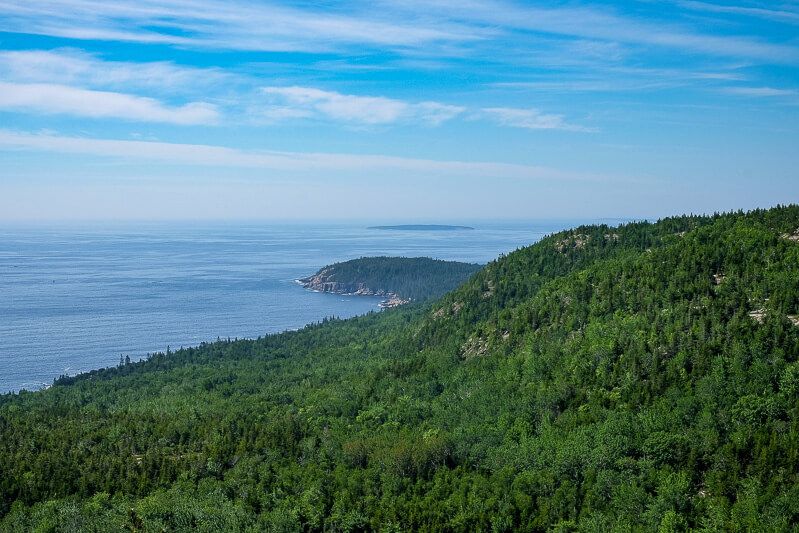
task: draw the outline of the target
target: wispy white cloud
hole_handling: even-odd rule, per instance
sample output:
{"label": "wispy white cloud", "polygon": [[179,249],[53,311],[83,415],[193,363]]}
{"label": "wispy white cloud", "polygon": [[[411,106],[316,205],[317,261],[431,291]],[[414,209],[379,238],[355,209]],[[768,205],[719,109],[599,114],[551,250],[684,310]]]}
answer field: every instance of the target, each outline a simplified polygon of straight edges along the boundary
{"label": "wispy white cloud", "polygon": [[433,4],[420,0],[386,1],[389,6],[400,6],[406,9],[425,10],[431,15],[481,27],[489,26],[498,28],[564,36],[573,38],[686,51],[697,54],[754,59],[768,63],[799,63],[799,48],[793,45],[770,42],[743,35],[713,35],[688,25],[620,15],[608,8],[588,7],[572,4],[560,7],[541,7],[500,0],[473,0],[465,2],[457,0],[441,0]]}
{"label": "wispy white cloud", "polygon": [[[37,112],[66,113],[84,116],[102,116],[141,120],[201,124],[215,121],[219,112],[218,107],[208,103],[190,102],[184,106],[169,108],[154,99],[128,93],[135,91],[151,96],[164,94],[179,95],[183,98],[200,96],[223,103],[229,119],[234,122],[247,120],[241,114],[255,115],[270,122],[302,118],[322,118],[349,123],[368,124],[388,124],[401,121],[438,125],[464,112],[463,107],[431,101],[411,102],[380,96],[358,96],[300,86],[258,88],[259,79],[256,75],[237,74],[213,68],[192,68],[165,62],[134,62],[110,61],[75,49],[45,50],[0,51],[0,80],[5,80],[9,94],[0,97],[0,106]],[[230,98],[227,94],[233,87],[236,97]],[[100,105],[83,105],[90,99]],[[267,107],[263,105],[263,96],[267,96]]]}
{"label": "wispy white cloud", "polygon": [[421,117],[424,121],[434,125],[438,125],[444,122],[452,119],[466,111],[465,107],[439,103],[437,102],[420,102],[422,103],[413,104],[411,109],[415,115]]}
{"label": "wispy white cloud", "polygon": [[[715,35],[697,27],[623,15],[608,7],[587,7],[572,3],[548,8],[501,0],[442,0],[432,3],[421,0],[385,0],[376,6],[355,2],[338,4],[335,9],[314,4],[303,8],[270,2],[254,3],[237,0],[119,0],[112,2],[97,0],[38,0],[34,2],[0,2],[0,30],[50,35],[78,39],[92,39],[172,44],[176,46],[243,50],[304,51],[317,52],[368,48],[393,50],[402,54],[436,56],[477,55],[511,63],[524,55],[524,46],[511,56],[495,56],[496,43],[523,42],[530,34],[561,36],[593,43],[603,48],[616,43],[681,50],[693,53],[756,59],[765,63],[799,62],[797,46],[739,35]],[[754,10],[792,20],[794,16],[788,11]]]}
{"label": "wispy white cloud", "polygon": [[351,95],[307,87],[293,86],[289,87],[264,87],[261,92],[270,99],[270,105],[264,112],[265,116],[272,119],[323,117],[341,121],[365,124],[387,124],[405,120],[416,120],[430,124],[437,125],[462,113],[465,109],[461,107],[434,102],[411,103],[387,97]]}
{"label": "wispy white cloud", "polygon": [[67,114],[76,116],[96,118],[114,118],[135,121],[169,123],[184,125],[203,124],[214,124],[219,118],[215,105],[199,102],[193,102],[179,106],[170,107],[155,99],[116,92],[90,90],[55,84],[28,84],[0,82],[0,109],[50,114]]}
{"label": "wispy white cloud", "polygon": [[592,68],[583,68],[565,73],[560,72],[555,76],[551,72],[528,74],[523,81],[494,82],[491,87],[540,91],[577,92],[645,92],[694,86],[704,86],[717,84],[723,82],[747,80],[746,76],[734,68],[713,70],[702,70],[667,68],[646,68],[611,65]]}
{"label": "wispy white cloud", "polygon": [[482,162],[448,161],[408,158],[384,155],[371,155],[240,150],[221,146],[72,137],[49,134],[34,134],[0,130],[0,148],[7,150],[29,150],[44,152],[87,155],[104,158],[116,158],[135,163],[146,161],[166,162],[179,165],[214,166],[226,168],[251,168],[288,173],[303,173],[315,175],[322,171],[328,174],[338,172],[361,175],[365,170],[378,175],[402,175],[409,172],[416,176],[495,179],[605,181],[630,181],[589,173],[573,172],[538,166],[495,162]]}
{"label": "wispy white cloud", "polygon": [[750,17],[755,17],[792,24],[799,24],[799,12],[795,11],[789,11],[785,9],[769,9],[754,7],[715,4],[706,2],[689,0],[681,0],[677,4],[688,9],[713,13],[718,13],[740,15]]}
{"label": "wispy white cloud", "polygon": [[484,108],[482,111],[487,117],[505,126],[536,130],[560,130],[586,132],[595,131],[594,129],[568,123],[563,115],[543,113],[536,109],[525,109],[502,107],[496,107],[492,108]]}
{"label": "wispy white cloud", "polygon": [[402,23],[392,22],[390,17],[362,14],[348,14],[343,10],[304,10],[272,3],[255,3],[239,1],[198,0],[120,0],[113,2],[98,0],[70,0],[67,6],[62,0],[40,0],[34,3],[0,3],[0,26],[3,30],[42,34],[78,39],[91,39],[170,44],[181,46],[210,47],[244,50],[294,51],[317,51],[334,49],[342,45],[362,44],[397,47],[420,46],[439,41],[468,41],[480,37],[469,28],[443,21],[440,25],[418,24],[406,19]]}
{"label": "wispy white cloud", "polygon": [[782,89],[770,87],[728,87],[723,89],[723,92],[734,95],[756,97],[774,97],[795,96],[799,96],[799,91],[790,89]]}
{"label": "wispy white cloud", "polygon": [[347,95],[313,88],[293,86],[294,87],[266,87],[261,90],[266,95],[271,97],[281,110],[288,109],[294,109],[297,116],[304,116],[308,117],[320,114],[334,119],[372,124],[388,123],[397,121],[406,111],[408,104],[394,99],[379,97]]}
{"label": "wispy white cloud", "polygon": [[[348,94],[311,87],[295,86],[279,86],[257,87],[258,77],[229,73],[218,69],[185,67],[166,62],[136,62],[107,61],[91,54],[72,49],[46,50],[0,51],[0,89],[0,108],[20,112],[44,114],[69,114],[75,116],[195,125],[219,123],[223,113],[229,123],[260,122],[280,122],[299,119],[322,120],[358,125],[422,124],[436,126],[463,115],[468,111],[467,107],[432,101],[412,102],[389,97]],[[543,114],[536,111],[490,108],[487,114],[495,123],[517,127],[582,131],[586,129],[565,123],[562,116]],[[156,95],[178,95],[183,104],[168,105]],[[222,105],[189,99],[201,95]],[[227,98],[226,92],[233,86],[236,90],[236,99]]]}
{"label": "wispy white cloud", "polygon": [[198,68],[181,66],[170,62],[142,62],[108,61],[80,50],[72,49],[58,49],[54,50],[30,50],[0,51],[0,79],[22,83],[54,83],[95,88],[132,89],[141,89],[158,92],[192,92],[205,89],[211,86],[219,87],[236,81],[236,76],[217,68]]}

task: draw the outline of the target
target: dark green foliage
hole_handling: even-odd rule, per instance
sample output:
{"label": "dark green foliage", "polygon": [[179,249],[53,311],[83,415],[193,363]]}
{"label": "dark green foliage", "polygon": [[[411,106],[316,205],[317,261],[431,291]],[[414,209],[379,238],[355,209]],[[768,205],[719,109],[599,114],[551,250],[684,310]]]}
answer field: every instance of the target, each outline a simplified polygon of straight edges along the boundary
{"label": "dark green foliage", "polygon": [[422,301],[437,298],[459,286],[482,267],[483,265],[451,261],[446,261],[422,257],[418,258],[394,257],[364,257],[326,266],[316,274],[327,282],[335,283],[336,292],[355,292],[363,288],[369,289],[374,293],[385,295],[392,293],[402,298],[417,301]]}
{"label": "dark green foliage", "polygon": [[0,411],[0,530],[274,530],[392,530],[677,531],[681,530],[786,531],[799,524],[799,300],[799,243],[789,238],[799,227],[799,208],[795,206],[747,213],[675,218],[614,228],[591,226],[557,234],[489,264],[465,284],[438,301],[342,321],[338,320],[252,341],[224,341],[153,357],[148,361],[63,379],[45,392],[2,396]]}

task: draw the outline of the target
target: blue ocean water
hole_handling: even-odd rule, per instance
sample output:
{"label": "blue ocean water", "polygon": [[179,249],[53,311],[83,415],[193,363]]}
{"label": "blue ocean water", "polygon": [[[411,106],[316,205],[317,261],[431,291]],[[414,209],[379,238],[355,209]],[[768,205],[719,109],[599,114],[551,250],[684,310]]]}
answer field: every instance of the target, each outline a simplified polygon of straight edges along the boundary
{"label": "blue ocean water", "polygon": [[227,337],[247,338],[300,327],[328,316],[348,317],[376,310],[379,299],[321,294],[303,289],[293,281],[333,262],[365,256],[384,255],[421,256],[484,263],[560,229],[573,226],[575,221],[476,224],[475,231],[432,232],[369,230],[366,224],[200,224],[174,223],[45,227],[39,226],[0,228],[0,392],[37,389],[51,383],[55,377],[115,365],[123,354],[137,360],[149,353]]}

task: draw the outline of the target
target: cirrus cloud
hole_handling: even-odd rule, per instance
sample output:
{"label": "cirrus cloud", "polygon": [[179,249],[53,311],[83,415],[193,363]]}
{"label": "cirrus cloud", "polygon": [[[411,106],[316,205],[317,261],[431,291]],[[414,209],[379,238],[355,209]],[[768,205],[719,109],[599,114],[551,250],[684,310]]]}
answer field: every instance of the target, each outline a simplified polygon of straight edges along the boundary
{"label": "cirrus cloud", "polygon": [[0,79],[21,83],[57,83],[63,85],[73,85],[98,89],[142,89],[161,93],[190,92],[233,84],[238,81],[237,76],[217,68],[203,68],[183,66],[164,61],[147,62],[113,61],[104,60],[96,54],[70,48],[48,50],[0,50]]}
{"label": "cirrus cloud", "polygon": [[566,121],[563,115],[544,113],[536,109],[525,109],[502,107],[495,107],[491,108],[483,108],[483,113],[489,118],[504,126],[536,130],[560,130],[584,132],[590,132],[596,130],[582,126],[571,124]]}
{"label": "cirrus cloud", "polygon": [[264,87],[260,91],[268,97],[270,106],[265,110],[264,115],[273,119],[323,117],[347,122],[373,125],[394,123],[403,120],[416,120],[432,125],[438,125],[464,112],[466,108],[435,102],[410,103],[401,100],[377,96],[365,96],[345,94],[308,87],[291,86],[289,87]]}
{"label": "cirrus cloud", "polygon": [[321,172],[357,175],[367,170],[383,176],[413,175],[427,177],[533,180],[600,182],[616,181],[637,182],[637,178],[612,177],[584,172],[576,172],[533,165],[486,161],[435,160],[386,155],[307,152],[293,152],[266,150],[247,150],[211,145],[73,137],[49,133],[27,133],[0,129],[0,150],[21,150],[48,153],[72,154],[117,159],[135,164],[147,161],[164,162],[173,165],[231,168],[250,168],[290,175],[299,174],[317,175]]}
{"label": "cirrus cloud", "polygon": [[64,114],[94,118],[114,118],[134,121],[168,123],[183,125],[210,124],[216,123],[219,117],[216,107],[210,104],[201,102],[192,102],[177,106],[169,106],[153,98],[115,92],[91,90],[56,84],[34,83],[12,83],[0,82],[0,109],[15,111],[20,110],[44,114]]}

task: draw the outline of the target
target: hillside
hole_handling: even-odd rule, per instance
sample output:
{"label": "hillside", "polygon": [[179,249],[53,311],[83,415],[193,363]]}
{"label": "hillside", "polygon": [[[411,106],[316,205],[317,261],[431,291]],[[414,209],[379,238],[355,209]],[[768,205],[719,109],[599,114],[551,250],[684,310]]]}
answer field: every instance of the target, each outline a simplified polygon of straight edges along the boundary
{"label": "hillside", "polygon": [[679,217],[619,226],[585,226],[562,232],[492,262],[458,288],[438,300],[249,341],[221,342],[152,357],[149,361],[64,379],[44,392],[2,396],[0,408],[0,530],[248,530],[253,531],[336,530],[569,531],[788,530],[799,524],[799,326],[799,206],[747,213]]}
{"label": "hillside", "polygon": [[333,264],[324,267],[311,276],[297,280],[305,287],[309,289],[340,294],[354,294],[386,297],[386,306],[391,307],[412,301],[422,301],[439,297],[460,285],[483,266],[482,265],[425,258],[386,257],[365,257]]}

